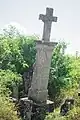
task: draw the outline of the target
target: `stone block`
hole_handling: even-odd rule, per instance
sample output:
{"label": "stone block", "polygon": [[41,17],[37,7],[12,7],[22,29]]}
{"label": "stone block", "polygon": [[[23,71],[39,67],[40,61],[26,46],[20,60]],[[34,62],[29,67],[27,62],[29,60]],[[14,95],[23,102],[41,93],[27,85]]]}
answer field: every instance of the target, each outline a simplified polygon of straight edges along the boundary
{"label": "stone block", "polygon": [[[29,99],[32,99],[34,101],[38,103],[46,102],[47,99],[47,96],[48,96],[48,90],[35,90],[33,91],[33,89],[31,89],[31,88],[29,89],[29,94],[28,97],[29,97]],[[29,96],[29,95],[31,95]]]}
{"label": "stone block", "polygon": [[39,120],[37,119],[42,120],[44,120],[45,117],[47,112],[53,112],[54,110],[54,102],[49,100],[48,100],[44,103],[37,103],[33,101],[28,99],[28,97],[24,97],[26,98],[21,98],[20,101],[22,101],[22,107],[24,103],[24,107],[23,110],[24,108],[23,113],[24,113],[23,118],[25,115],[26,119],[27,120],[27,119],[30,120]]}

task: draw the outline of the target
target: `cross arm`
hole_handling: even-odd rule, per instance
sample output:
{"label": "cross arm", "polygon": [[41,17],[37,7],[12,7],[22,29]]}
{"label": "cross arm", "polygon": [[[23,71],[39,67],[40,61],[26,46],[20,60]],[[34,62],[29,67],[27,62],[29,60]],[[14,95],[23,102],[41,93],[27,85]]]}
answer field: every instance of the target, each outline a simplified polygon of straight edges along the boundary
{"label": "cross arm", "polygon": [[57,22],[57,17],[53,16],[55,17],[52,17],[52,21],[55,22]]}
{"label": "cross arm", "polygon": [[41,14],[39,16],[39,20],[42,20],[44,22],[46,18],[45,19],[45,15]]}
{"label": "cross arm", "polygon": [[52,22],[57,22],[57,17],[53,16],[55,17],[49,16],[45,16],[47,15],[40,14],[39,16],[39,20],[42,20],[43,22],[48,21],[52,21],[50,22],[54,21]]}

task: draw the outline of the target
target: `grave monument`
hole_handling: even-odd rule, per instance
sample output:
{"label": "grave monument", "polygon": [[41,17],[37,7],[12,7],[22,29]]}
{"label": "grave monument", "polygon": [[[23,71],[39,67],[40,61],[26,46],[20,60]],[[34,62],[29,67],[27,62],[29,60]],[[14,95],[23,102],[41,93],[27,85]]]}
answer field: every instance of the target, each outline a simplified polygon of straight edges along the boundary
{"label": "grave monument", "polygon": [[[51,59],[53,50],[57,44],[56,42],[50,42],[50,37],[52,22],[57,22],[57,17],[54,17],[53,14],[53,9],[51,8],[46,8],[46,15],[41,14],[39,15],[39,19],[43,21],[44,23],[43,35],[42,40],[40,40],[36,41],[36,51],[37,51],[36,55],[36,59],[35,66],[33,71],[33,75],[32,79],[31,86],[28,91],[28,97],[26,98],[21,98],[21,101],[23,101],[27,104],[24,106],[30,106],[29,111],[27,110],[26,114],[27,116],[29,115],[28,119],[31,120],[36,120],[38,119],[43,120],[39,117],[40,118],[35,118],[41,113],[42,109],[45,109],[43,108],[50,110],[49,106],[51,105],[52,107],[53,103],[53,102],[49,100],[47,100],[48,94],[47,85],[48,87],[49,71],[50,71]],[[29,112],[30,111],[32,112]]]}
{"label": "grave monument", "polygon": [[47,101],[48,91],[47,89],[49,76],[50,65],[51,63],[52,52],[55,47],[57,43],[53,42],[50,42],[50,40],[51,26],[52,22],[57,22],[57,17],[54,17],[53,14],[53,9],[51,8],[46,8],[46,15],[41,14],[39,15],[39,19],[43,21],[44,22],[44,26],[43,33],[42,41],[36,41],[36,48],[37,52],[36,57],[36,61],[32,80],[31,87],[29,90],[28,97],[36,102],[41,102],[39,103],[45,102]]}

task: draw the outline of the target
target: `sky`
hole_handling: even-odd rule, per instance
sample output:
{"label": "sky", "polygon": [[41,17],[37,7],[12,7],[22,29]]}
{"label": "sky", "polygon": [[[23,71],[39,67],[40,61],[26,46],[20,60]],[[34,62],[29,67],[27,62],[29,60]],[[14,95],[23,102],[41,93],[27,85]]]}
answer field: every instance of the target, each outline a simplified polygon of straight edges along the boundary
{"label": "sky", "polygon": [[19,25],[23,28],[25,29],[27,35],[39,35],[41,39],[42,38],[43,28],[43,22],[39,20],[39,14],[45,14],[46,12],[46,7],[49,7],[54,9],[54,11],[53,15],[58,17],[58,20],[55,24],[54,21],[52,25],[51,36],[50,41],[64,41],[69,44],[68,47],[67,52],[70,53],[75,54],[76,51],[79,51],[80,53],[80,44],[79,46],[80,40],[80,0],[0,0],[0,28],[2,28],[7,24],[9,24],[13,22],[18,24]]}

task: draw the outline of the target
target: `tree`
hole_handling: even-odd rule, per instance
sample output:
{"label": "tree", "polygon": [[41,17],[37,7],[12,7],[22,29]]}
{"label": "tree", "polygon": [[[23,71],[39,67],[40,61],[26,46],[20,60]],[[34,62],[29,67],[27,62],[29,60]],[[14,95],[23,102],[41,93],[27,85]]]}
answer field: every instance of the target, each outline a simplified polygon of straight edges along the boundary
{"label": "tree", "polygon": [[4,38],[14,38],[22,36],[25,36],[25,33],[24,28],[17,23],[11,23],[7,25],[3,28],[1,32],[1,36]]}
{"label": "tree", "polygon": [[35,60],[35,53],[36,55],[35,47],[35,43],[34,39],[36,39],[36,38],[32,36],[33,37],[28,37],[20,36],[22,37],[18,37],[14,39],[8,38],[6,38],[2,40],[0,40],[0,69],[7,70],[5,69],[9,69],[13,71],[14,72],[21,73],[26,70],[29,66],[33,64]]}
{"label": "tree", "polygon": [[57,101],[60,94],[61,89],[66,87],[68,85],[69,77],[69,72],[70,66],[69,68],[70,61],[69,57],[64,54],[64,49],[65,51],[64,46],[66,46],[66,44],[64,43],[59,43],[53,52],[51,66],[50,72],[49,83],[48,87],[50,99],[51,97],[55,102],[57,96]]}

